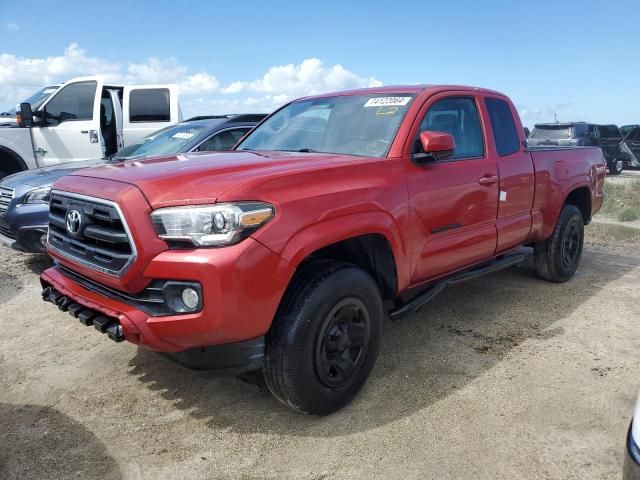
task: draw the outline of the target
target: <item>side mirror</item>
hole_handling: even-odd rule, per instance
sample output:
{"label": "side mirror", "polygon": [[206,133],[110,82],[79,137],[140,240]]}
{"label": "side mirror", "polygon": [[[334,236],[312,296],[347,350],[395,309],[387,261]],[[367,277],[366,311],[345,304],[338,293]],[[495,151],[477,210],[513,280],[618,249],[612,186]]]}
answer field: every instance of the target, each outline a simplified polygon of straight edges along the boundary
{"label": "side mirror", "polygon": [[422,164],[445,159],[453,155],[455,148],[455,141],[452,135],[448,133],[433,131],[423,131],[419,136],[422,152],[412,154],[412,159],[418,164]]}
{"label": "side mirror", "polygon": [[17,119],[18,123],[20,127],[32,127],[34,122],[33,119],[33,114],[32,109],[30,103],[25,102],[20,104],[19,115]]}

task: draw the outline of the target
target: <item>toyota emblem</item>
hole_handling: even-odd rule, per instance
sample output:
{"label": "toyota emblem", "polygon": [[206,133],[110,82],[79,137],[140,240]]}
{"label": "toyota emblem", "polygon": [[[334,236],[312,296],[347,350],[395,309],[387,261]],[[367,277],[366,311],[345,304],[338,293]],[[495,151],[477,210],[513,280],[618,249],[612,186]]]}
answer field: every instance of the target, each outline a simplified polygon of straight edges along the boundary
{"label": "toyota emblem", "polygon": [[77,210],[69,210],[66,215],[66,228],[69,233],[74,234],[78,234],[81,228],[82,218],[81,213]]}

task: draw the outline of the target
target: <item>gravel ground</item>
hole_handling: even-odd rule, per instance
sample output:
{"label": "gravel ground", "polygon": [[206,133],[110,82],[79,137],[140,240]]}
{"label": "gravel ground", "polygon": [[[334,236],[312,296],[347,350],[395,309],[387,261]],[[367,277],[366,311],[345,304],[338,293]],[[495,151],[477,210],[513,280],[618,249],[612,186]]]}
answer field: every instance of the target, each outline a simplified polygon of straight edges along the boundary
{"label": "gravel ground", "polygon": [[640,179],[640,169],[635,168],[633,169],[629,169],[623,170],[622,174],[615,176],[607,175],[606,179],[608,183],[628,183],[635,180]]}
{"label": "gravel ground", "polygon": [[158,479],[205,478],[235,479],[452,478],[552,478],[603,479],[620,477],[625,436],[639,383],[637,364],[640,335],[640,251],[588,246],[576,278],[565,284],[550,284],[537,279],[530,264],[450,288],[420,312],[396,323],[386,323],[383,350],[367,386],[352,405],[329,417],[319,419],[294,414],[253,385],[231,378],[205,378],[130,344],[116,344],[39,299],[38,273],[47,265],[41,258],[0,250],[0,297],[2,334],[0,338],[0,478]]}

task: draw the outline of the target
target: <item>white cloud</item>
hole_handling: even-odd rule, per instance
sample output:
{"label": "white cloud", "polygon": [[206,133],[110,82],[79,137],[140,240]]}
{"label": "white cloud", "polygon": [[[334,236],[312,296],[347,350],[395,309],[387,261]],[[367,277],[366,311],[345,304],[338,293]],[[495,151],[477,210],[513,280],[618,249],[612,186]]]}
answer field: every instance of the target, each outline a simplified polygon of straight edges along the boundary
{"label": "white cloud", "polygon": [[373,78],[362,78],[349,71],[339,64],[326,69],[318,58],[310,58],[297,65],[292,64],[272,67],[260,79],[249,82],[234,82],[227,88],[233,93],[248,90],[269,94],[287,92],[287,94],[295,97],[346,88],[355,88],[380,86],[381,82]]}
{"label": "white cloud", "polygon": [[6,24],[6,28],[11,32],[16,32],[20,30],[19,25],[13,22],[10,22]]}
{"label": "white cloud", "polygon": [[331,91],[382,85],[380,81],[372,77],[362,77],[350,71],[341,65],[326,66],[317,58],[306,59],[299,63],[270,67],[262,77],[255,79],[238,79],[222,86],[214,74],[203,70],[193,73],[175,57],[161,58],[151,57],[140,63],[129,63],[101,57],[92,57],[76,43],[72,43],[64,51],[62,55],[39,58],[20,57],[9,53],[0,53],[0,111],[13,106],[42,86],[59,83],[74,77],[88,75],[103,75],[107,81],[131,84],[158,83],[177,83],[181,86],[182,106],[185,116],[200,114],[210,114],[253,111],[268,112],[294,98]]}
{"label": "white cloud", "polygon": [[522,121],[523,125],[532,128],[537,123],[548,123],[553,122],[557,119],[559,121],[570,121],[575,119],[568,118],[568,110],[574,105],[570,102],[564,102],[538,107],[531,107],[519,104],[516,106]]}

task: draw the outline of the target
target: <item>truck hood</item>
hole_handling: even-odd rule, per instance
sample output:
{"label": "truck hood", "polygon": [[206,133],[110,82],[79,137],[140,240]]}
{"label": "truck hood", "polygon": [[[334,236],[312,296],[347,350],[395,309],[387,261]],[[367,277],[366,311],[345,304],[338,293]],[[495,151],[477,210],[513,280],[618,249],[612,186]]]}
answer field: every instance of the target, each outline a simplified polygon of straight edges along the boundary
{"label": "truck hood", "polygon": [[102,164],[105,160],[99,159],[91,160],[67,163],[46,167],[23,171],[3,178],[0,182],[2,186],[15,189],[17,191],[22,189],[22,187],[39,188],[50,187],[52,183],[66,175],[78,170]]}
{"label": "truck hood", "polygon": [[183,154],[106,165],[74,172],[73,176],[100,178],[135,185],[141,190],[153,208],[164,206],[212,203],[225,192],[244,183],[261,177],[294,172],[319,170],[343,164],[352,164],[363,158],[340,154],[238,151],[216,153],[208,152]]}

